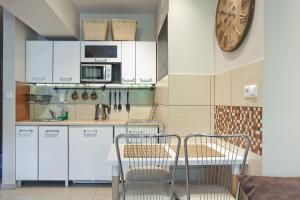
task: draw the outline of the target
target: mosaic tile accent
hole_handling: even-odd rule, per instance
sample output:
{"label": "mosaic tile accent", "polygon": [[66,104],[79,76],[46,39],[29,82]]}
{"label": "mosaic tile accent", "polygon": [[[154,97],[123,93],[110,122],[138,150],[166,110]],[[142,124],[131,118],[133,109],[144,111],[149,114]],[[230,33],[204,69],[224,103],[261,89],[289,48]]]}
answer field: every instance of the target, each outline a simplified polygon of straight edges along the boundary
{"label": "mosaic tile accent", "polygon": [[[236,134],[241,133],[246,134],[251,137],[251,142],[250,151],[251,151],[257,154],[262,155],[262,107],[248,107],[226,106],[215,106],[215,129],[216,133],[221,134]],[[243,146],[242,142],[240,145]]]}

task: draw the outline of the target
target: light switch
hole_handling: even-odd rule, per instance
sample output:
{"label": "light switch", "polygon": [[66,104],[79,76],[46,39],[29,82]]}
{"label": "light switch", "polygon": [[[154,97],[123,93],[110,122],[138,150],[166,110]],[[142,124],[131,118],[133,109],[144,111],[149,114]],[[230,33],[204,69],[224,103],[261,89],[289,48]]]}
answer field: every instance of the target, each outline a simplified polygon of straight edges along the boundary
{"label": "light switch", "polygon": [[247,85],[249,86],[245,86],[244,89],[244,96],[247,97],[258,97],[258,86],[256,85]]}

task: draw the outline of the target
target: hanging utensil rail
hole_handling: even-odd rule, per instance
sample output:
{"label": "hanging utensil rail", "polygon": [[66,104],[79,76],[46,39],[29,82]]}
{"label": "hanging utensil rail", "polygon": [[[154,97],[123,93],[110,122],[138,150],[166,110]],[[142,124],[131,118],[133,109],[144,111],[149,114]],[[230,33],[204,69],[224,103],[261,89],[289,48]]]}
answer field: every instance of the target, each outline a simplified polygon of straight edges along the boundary
{"label": "hanging utensil rail", "polygon": [[143,90],[150,89],[151,91],[155,89],[155,85],[153,85],[149,87],[130,87],[115,86],[117,87],[109,86],[92,87],[59,87],[57,86],[52,89],[56,90],[103,90],[101,91],[110,90],[108,91],[113,90]]}

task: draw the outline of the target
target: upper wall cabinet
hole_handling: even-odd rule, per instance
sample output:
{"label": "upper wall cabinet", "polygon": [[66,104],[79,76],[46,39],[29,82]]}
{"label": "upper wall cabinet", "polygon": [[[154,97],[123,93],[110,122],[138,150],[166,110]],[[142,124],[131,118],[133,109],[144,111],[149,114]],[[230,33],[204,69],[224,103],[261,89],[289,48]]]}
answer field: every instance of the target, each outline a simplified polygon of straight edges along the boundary
{"label": "upper wall cabinet", "polygon": [[122,43],[122,83],[125,84],[135,84],[136,82],[136,77],[135,73],[136,67],[136,42],[134,41],[125,41],[123,42]]}
{"label": "upper wall cabinet", "polygon": [[80,42],[74,41],[55,41],[54,43],[53,64],[53,83],[80,83]]}
{"label": "upper wall cabinet", "polygon": [[156,42],[136,42],[136,83],[139,84],[155,84],[156,82]]}
{"label": "upper wall cabinet", "polygon": [[27,41],[26,44],[26,82],[31,83],[52,83],[52,77],[53,55],[53,41]]}

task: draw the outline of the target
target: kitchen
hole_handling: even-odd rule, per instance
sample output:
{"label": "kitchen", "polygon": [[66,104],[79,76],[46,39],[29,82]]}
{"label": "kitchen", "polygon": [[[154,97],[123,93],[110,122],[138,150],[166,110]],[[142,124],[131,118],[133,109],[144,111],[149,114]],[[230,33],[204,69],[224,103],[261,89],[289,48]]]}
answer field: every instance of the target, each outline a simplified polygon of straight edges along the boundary
{"label": "kitchen", "polygon": [[[275,104],[274,98],[281,99],[272,86],[279,74],[288,74],[275,67],[285,60],[298,61],[281,51],[283,59],[276,62],[276,48],[272,46],[280,35],[271,31],[274,25],[268,17],[276,11],[272,8],[283,3],[272,4],[267,0],[211,0],[117,0],[113,1],[103,0],[48,0],[36,1],[0,0],[3,41],[2,100],[2,158],[1,162],[2,172],[0,199],[24,198],[29,199],[119,199],[128,183],[141,180],[129,176],[141,170],[131,166],[131,159],[137,159],[138,164],[141,158],[152,159],[159,158],[168,162],[154,161],[154,170],[165,168],[158,177],[152,170],[141,177],[143,181],[157,181],[163,185],[167,179],[172,199],[190,199],[196,177],[211,178],[210,168],[223,178],[229,168],[218,170],[213,166],[232,165],[228,177],[230,184],[228,196],[239,196],[239,175],[258,176],[297,176],[297,170],[283,170],[272,161],[277,156],[275,147],[282,141],[279,132],[282,128],[276,120],[280,119],[289,128],[288,122],[274,113],[282,103]],[[211,163],[201,164],[199,154],[199,144],[203,148],[201,137],[208,136],[206,154]],[[277,91],[299,99],[295,94],[277,85]],[[147,146],[154,145],[154,149],[144,152],[137,147],[143,143]],[[159,145],[164,145],[168,153],[161,152],[156,155]],[[193,159],[189,160],[189,151],[194,152]],[[236,149],[225,145],[235,143]],[[228,163],[222,162],[222,158],[228,158]],[[287,163],[293,163],[289,158],[285,158]],[[296,8],[290,3],[288,9]],[[285,49],[291,48],[279,43]],[[287,143],[294,143],[290,137]],[[295,78],[284,82],[299,80]],[[229,142],[236,137],[240,139]],[[236,160],[232,159],[236,152]]]}

